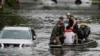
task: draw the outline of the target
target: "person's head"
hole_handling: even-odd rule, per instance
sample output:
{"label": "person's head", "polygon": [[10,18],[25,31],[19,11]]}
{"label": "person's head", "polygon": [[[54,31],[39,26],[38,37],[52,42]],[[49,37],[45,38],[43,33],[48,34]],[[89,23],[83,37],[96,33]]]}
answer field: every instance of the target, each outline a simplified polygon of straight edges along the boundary
{"label": "person's head", "polygon": [[59,20],[63,20],[65,19],[61,16],[60,18],[59,16]]}
{"label": "person's head", "polygon": [[87,23],[86,22],[82,22],[80,25],[81,28],[83,28],[87,26]]}
{"label": "person's head", "polygon": [[67,13],[66,15],[69,20],[72,16],[71,13]]}
{"label": "person's head", "polygon": [[83,26],[87,26],[87,21],[81,21],[80,25]]}
{"label": "person's head", "polygon": [[62,27],[63,25],[63,23],[61,21],[59,24],[58,22],[58,27]]}

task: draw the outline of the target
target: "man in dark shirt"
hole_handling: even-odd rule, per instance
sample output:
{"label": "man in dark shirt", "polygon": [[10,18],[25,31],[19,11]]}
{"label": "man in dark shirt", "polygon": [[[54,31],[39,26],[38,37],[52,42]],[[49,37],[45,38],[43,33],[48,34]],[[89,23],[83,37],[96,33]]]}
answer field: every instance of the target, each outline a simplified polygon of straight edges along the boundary
{"label": "man in dark shirt", "polygon": [[82,40],[85,39],[85,41],[88,41],[88,36],[90,35],[91,31],[89,25],[88,27],[86,23],[81,23],[78,33],[78,38]]}
{"label": "man in dark shirt", "polygon": [[69,19],[68,23],[68,27],[69,27],[74,30],[72,31],[75,33],[77,33],[78,29],[77,20],[74,16],[69,13],[66,14],[68,21]]}
{"label": "man in dark shirt", "polygon": [[68,26],[66,26],[73,30],[74,34],[75,32],[75,37],[76,37],[74,41],[74,44],[78,44],[78,39],[77,35],[78,31],[77,19],[70,13],[68,13],[66,14],[68,21],[69,19],[68,24]]}

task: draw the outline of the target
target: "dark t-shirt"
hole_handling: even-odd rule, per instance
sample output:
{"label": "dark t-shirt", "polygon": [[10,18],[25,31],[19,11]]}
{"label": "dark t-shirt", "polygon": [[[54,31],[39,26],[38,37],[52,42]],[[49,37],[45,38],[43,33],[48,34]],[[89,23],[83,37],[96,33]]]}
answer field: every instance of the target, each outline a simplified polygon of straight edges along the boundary
{"label": "dark t-shirt", "polygon": [[[72,27],[73,23],[74,23],[72,19],[69,19],[68,24],[67,28],[68,27]],[[73,26],[73,31],[76,33],[78,29],[77,21],[74,27]],[[73,19],[74,19],[74,18],[73,17]],[[75,18],[75,20],[76,20],[76,19]]]}

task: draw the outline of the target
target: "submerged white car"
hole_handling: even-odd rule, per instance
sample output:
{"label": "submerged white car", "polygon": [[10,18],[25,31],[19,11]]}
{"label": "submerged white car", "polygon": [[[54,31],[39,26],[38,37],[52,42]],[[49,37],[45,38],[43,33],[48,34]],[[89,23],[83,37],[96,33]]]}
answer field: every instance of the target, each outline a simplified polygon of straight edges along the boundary
{"label": "submerged white car", "polygon": [[56,3],[50,0],[41,0],[43,7],[55,7]]}
{"label": "submerged white car", "polygon": [[0,35],[0,46],[1,48],[10,47],[23,47],[32,46],[36,40],[36,35],[34,30],[29,27],[4,27],[1,32]]}
{"label": "submerged white car", "polygon": [[[83,3],[78,5],[76,4],[68,4],[69,8],[77,8],[75,9],[79,8],[77,9],[82,8],[91,8],[92,4],[92,0],[79,0]],[[75,1],[76,1],[77,0],[75,0]]]}

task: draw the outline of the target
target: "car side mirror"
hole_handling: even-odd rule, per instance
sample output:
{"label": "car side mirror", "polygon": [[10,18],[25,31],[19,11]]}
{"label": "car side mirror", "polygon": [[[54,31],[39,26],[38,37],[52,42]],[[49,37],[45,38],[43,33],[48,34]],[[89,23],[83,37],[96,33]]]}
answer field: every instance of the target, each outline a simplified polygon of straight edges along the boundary
{"label": "car side mirror", "polygon": [[36,40],[36,36],[32,36],[32,40]]}

